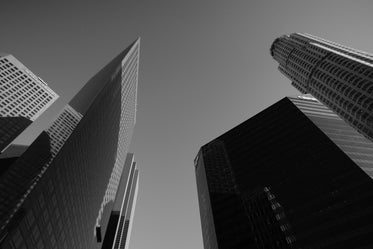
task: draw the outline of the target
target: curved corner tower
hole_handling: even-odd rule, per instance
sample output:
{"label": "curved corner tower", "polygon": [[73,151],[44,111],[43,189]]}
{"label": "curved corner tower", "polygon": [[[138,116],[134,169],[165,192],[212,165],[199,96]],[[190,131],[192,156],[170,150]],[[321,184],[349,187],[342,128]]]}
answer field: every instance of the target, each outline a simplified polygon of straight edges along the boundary
{"label": "curved corner tower", "polygon": [[373,55],[360,51],[314,36],[307,34],[294,33],[276,39],[273,43],[270,49],[271,55],[279,64],[278,70],[291,80],[293,86],[303,93],[310,93],[316,98],[332,110],[358,131],[371,140],[373,140]]}

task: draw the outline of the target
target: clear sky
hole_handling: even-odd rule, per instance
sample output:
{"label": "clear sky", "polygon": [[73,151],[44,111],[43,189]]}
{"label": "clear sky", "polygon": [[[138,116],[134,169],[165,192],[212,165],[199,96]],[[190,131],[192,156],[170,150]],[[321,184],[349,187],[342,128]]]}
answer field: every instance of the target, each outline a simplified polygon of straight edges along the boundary
{"label": "clear sky", "polygon": [[277,36],[294,32],[305,32],[369,52],[373,52],[373,1],[329,0],[281,0],[242,0],[135,0],[107,1],[89,0],[84,1],[72,0],[0,0],[0,51],[12,54],[43,79],[60,95],[60,99],[45,113],[19,142],[29,143],[51,120],[60,109],[73,97],[86,81],[136,38],[141,35],[141,48],[137,122],[131,147],[141,172],[138,199],[131,239],[131,249],[203,249],[193,161],[199,147],[287,95],[294,95],[298,92],[290,86],[290,82],[277,71],[277,65],[268,52],[271,44]]}

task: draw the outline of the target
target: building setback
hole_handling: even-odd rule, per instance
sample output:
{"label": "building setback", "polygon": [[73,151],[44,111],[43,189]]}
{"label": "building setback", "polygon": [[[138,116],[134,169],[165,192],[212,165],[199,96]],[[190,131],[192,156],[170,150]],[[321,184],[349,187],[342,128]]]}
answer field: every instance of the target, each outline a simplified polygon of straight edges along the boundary
{"label": "building setback", "polygon": [[117,249],[121,248],[125,249],[129,248],[129,242],[131,231],[135,207],[136,205],[138,186],[139,172],[135,163],[133,154],[127,154],[127,156],[120,182],[116,196],[113,208],[111,212],[105,235],[102,246],[102,249]]}
{"label": "building setback", "polygon": [[336,113],[348,123],[365,136],[373,141],[373,56],[367,53],[360,51],[314,36],[307,34],[294,33],[288,36],[286,35],[279,38],[274,41],[270,50],[273,57],[279,64],[279,70],[292,81],[293,86],[303,93],[310,93],[316,98]]}
{"label": "building setback", "polygon": [[[35,176],[30,180],[29,174],[21,185],[23,189],[21,194],[17,193],[18,197],[14,205],[10,206],[5,203],[0,203],[1,212],[2,227],[0,233],[0,247],[5,248],[101,248],[101,243],[97,242],[96,227],[100,227],[104,235],[106,230],[106,225],[109,219],[135,123],[140,41],[139,38],[116,57],[93,77],[87,83],[62,112],[51,126],[36,139],[22,155],[9,167],[13,169],[20,160],[28,162],[35,171]],[[7,193],[12,195],[12,187]]]}
{"label": "building setback", "polygon": [[[71,107],[67,105],[65,107],[48,129],[39,135],[30,148],[18,145],[11,145],[4,153],[0,155],[0,162],[2,166],[5,166],[3,172],[0,177],[0,204],[1,208],[0,213],[0,219],[1,229],[5,228],[22,205],[23,202],[35,186],[53,160],[83,116]],[[16,149],[21,150],[22,154],[18,151],[18,158],[12,152]]]}
{"label": "building setback", "polygon": [[[285,98],[203,146],[195,158],[195,167],[203,237],[204,249],[247,248],[369,248],[373,246],[373,183],[371,178],[364,172],[364,168],[357,162],[362,155],[351,157],[353,148],[358,151],[362,148],[358,142],[362,136],[357,133],[349,133],[352,129],[334,114],[320,103],[307,96],[292,98]],[[357,134],[357,141],[345,137],[345,131],[352,137]],[[344,147],[351,149],[343,151]]]}
{"label": "building setback", "polygon": [[[26,151],[28,147],[27,145],[12,144],[1,154],[0,155],[0,161],[1,165],[0,170],[0,178],[4,172],[5,173],[14,162]],[[1,193],[1,189],[0,191]]]}
{"label": "building setback", "polygon": [[8,54],[0,54],[0,153],[4,151],[11,143],[19,135],[34,121],[57,100],[58,96],[53,90],[49,88],[45,82],[39,77],[34,74],[13,56]]}

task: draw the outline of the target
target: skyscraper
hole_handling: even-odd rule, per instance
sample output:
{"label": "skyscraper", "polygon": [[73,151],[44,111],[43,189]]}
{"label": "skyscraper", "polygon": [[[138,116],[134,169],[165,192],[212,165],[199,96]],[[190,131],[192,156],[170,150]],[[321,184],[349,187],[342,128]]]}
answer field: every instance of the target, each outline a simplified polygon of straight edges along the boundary
{"label": "skyscraper", "polygon": [[121,248],[126,249],[129,247],[129,242],[137,196],[138,186],[139,172],[134,161],[133,154],[127,154],[127,156],[124,167],[120,182],[116,196],[113,208],[111,212],[110,216],[102,246],[102,249],[117,249]]}
{"label": "skyscraper", "polygon": [[53,90],[49,88],[45,82],[39,77],[34,74],[13,56],[6,54],[0,54],[0,153],[19,135],[49,107],[53,102],[57,100],[58,96]]}
{"label": "skyscraper", "polygon": [[[14,146],[13,145],[0,156],[0,163],[4,166],[3,175],[0,175],[0,198],[1,202],[0,221],[3,224],[1,228],[7,224],[18,210],[27,196],[31,191],[53,160],[81,119],[82,115],[74,110],[70,105],[67,105],[47,130],[43,132],[34,142],[32,147],[28,150],[23,146],[18,145]],[[18,158],[11,153],[16,147],[18,151],[23,148],[22,154],[18,152]],[[24,156],[21,155],[26,152]]]}
{"label": "skyscraper", "polygon": [[203,237],[205,249],[216,248],[325,248],[369,248],[373,246],[373,181],[366,173],[371,173],[361,163],[363,159],[371,160],[370,148],[364,149],[366,139],[356,132],[333,113],[309,95],[294,98],[285,98],[203,146],[195,159],[195,167]]}
{"label": "skyscraper", "polygon": [[348,123],[371,140],[373,140],[373,56],[367,53],[360,51],[314,36],[307,34],[294,33],[288,36],[283,36],[275,40],[272,45],[270,50],[273,57],[279,64],[279,70],[292,81],[293,86],[303,93],[310,93],[320,101],[336,113]]}
{"label": "skyscraper", "polygon": [[[0,245],[5,248],[100,248],[102,244],[97,242],[96,227],[100,227],[104,235],[115,197],[135,123],[140,42],[139,38],[116,57],[90,80],[62,112],[49,128],[38,137],[29,147],[23,155],[10,166],[10,170],[24,167],[22,162],[30,164],[27,168],[33,169],[33,174],[22,175],[18,180],[22,189],[8,188],[4,195],[9,197],[13,195],[18,195],[12,202],[0,202],[2,227],[1,228]],[[1,182],[5,187],[15,181],[10,176],[10,180]]]}

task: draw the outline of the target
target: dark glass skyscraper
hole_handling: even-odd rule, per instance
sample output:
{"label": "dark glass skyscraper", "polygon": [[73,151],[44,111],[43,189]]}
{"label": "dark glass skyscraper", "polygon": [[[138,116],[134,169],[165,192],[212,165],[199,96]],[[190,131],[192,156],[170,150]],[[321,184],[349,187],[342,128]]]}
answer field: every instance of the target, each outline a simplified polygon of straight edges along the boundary
{"label": "dark glass skyscraper", "polygon": [[246,248],[347,248],[369,248],[373,246],[373,184],[368,167],[362,164],[363,160],[371,161],[371,147],[365,148],[366,139],[354,130],[327,108],[310,96],[301,96],[283,99],[202,147],[195,159],[195,167],[203,237],[205,249]]}
{"label": "dark glass skyscraper", "polygon": [[279,70],[292,81],[292,85],[303,93],[310,93],[320,101],[336,113],[348,123],[365,136],[373,140],[373,56],[367,53],[360,51],[314,36],[307,34],[294,33],[288,36],[282,36],[274,41],[271,48],[271,54],[275,60],[279,63]]}
{"label": "dark glass skyscraper", "polygon": [[288,98],[322,131],[349,157],[368,175],[373,179],[373,143],[362,135],[341,119],[341,118],[328,108],[311,96],[304,95],[302,96]]}
{"label": "dark glass skyscraper", "polygon": [[[8,178],[1,178],[0,183],[2,198],[0,205],[1,234],[0,241],[1,248],[101,248],[101,243],[97,241],[97,226],[104,235],[123,169],[124,163],[135,124],[140,41],[139,38],[128,47],[92,78],[65,108],[51,126],[36,139],[29,147],[10,167],[6,174]],[[25,168],[29,169],[31,173],[22,173]],[[14,186],[15,181],[18,185]]]}

